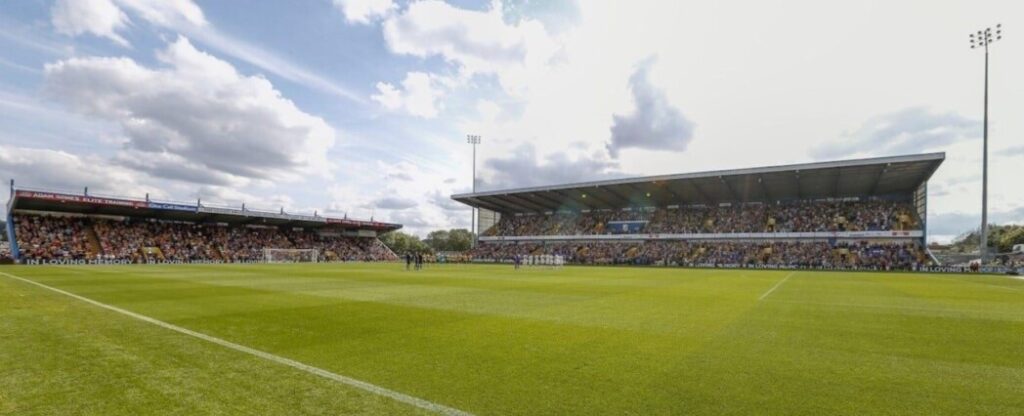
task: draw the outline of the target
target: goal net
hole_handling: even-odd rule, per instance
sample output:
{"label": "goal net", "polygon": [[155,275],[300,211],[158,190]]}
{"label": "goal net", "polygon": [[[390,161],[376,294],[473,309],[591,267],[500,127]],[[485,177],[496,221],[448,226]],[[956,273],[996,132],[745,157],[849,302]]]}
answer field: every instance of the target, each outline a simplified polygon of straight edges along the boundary
{"label": "goal net", "polygon": [[319,251],[315,249],[284,249],[264,248],[264,261],[268,263],[317,263],[319,259]]}

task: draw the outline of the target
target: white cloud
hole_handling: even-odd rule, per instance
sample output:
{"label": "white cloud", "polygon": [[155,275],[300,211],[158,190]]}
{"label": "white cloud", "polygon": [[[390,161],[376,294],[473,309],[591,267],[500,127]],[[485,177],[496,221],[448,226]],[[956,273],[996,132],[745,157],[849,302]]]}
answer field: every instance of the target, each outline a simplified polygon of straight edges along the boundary
{"label": "white cloud", "polygon": [[98,193],[125,195],[143,195],[147,192],[152,192],[154,196],[163,196],[154,187],[141,185],[139,176],[132,170],[109,165],[101,158],[94,156],[81,156],[58,150],[29,148],[16,146],[0,145],[0,179],[14,179],[17,185],[80,192],[86,187]]}
{"label": "white cloud", "polygon": [[454,193],[467,191],[451,182],[446,182],[444,175],[451,172],[433,172],[420,165],[404,161],[389,163],[380,161],[372,162],[368,161],[352,168],[361,172],[372,172],[372,174],[354,176],[343,182],[336,183],[328,188],[328,193],[332,200],[324,211],[333,215],[346,215],[351,218],[370,218],[403,224],[405,231],[424,236],[430,231],[443,228],[469,227],[470,220],[469,211],[459,204],[445,198]]}
{"label": "white cloud", "polygon": [[185,188],[184,192],[190,196],[190,200],[200,200],[204,205],[211,204],[240,208],[244,205],[246,209],[272,212],[283,209],[285,212],[311,214],[315,211],[307,208],[296,208],[293,197],[283,194],[255,194],[231,187],[211,186],[201,186],[197,188],[191,187]]}
{"label": "white cloud", "polygon": [[1024,156],[1024,145],[1015,146],[1001,149],[994,152],[993,151],[993,155],[1003,157]]}
{"label": "white cloud", "polygon": [[87,33],[107,38],[122,46],[130,46],[128,41],[118,34],[130,26],[131,22],[123,9],[128,9],[144,20],[154,24],[167,27],[183,24],[201,26],[207,23],[200,8],[190,0],[57,0],[51,8],[51,22],[58,33],[75,36]]}
{"label": "white cloud", "polygon": [[129,46],[129,42],[116,32],[126,27],[130,21],[125,13],[111,0],[56,0],[51,9],[51,22],[58,33],[72,36],[76,36],[88,33],[97,36],[107,38],[122,46]]}
{"label": "white cloud", "polygon": [[439,0],[426,0],[412,3],[403,13],[397,14],[385,20],[383,28],[384,35],[391,52],[421,57],[441,56],[447,61],[458,65],[465,75],[484,74],[495,74],[508,92],[519,93],[526,88],[529,71],[547,65],[559,48],[558,44],[548,33],[538,20],[522,19],[515,24],[507,24],[503,17],[501,3],[495,0],[488,11],[475,11],[457,8]]}
{"label": "white cloud", "polygon": [[120,33],[131,27],[131,22],[127,15],[127,11],[156,26],[168,28],[196,39],[224,53],[252,64],[283,78],[317,90],[346,98],[359,103],[365,102],[363,98],[331,79],[264,49],[216,30],[206,20],[201,8],[191,0],[59,0],[51,10],[51,21],[59,33],[75,36],[85,33],[89,33],[108,38],[123,46],[130,46]]}
{"label": "white cloud", "polygon": [[147,21],[161,26],[168,27],[184,24],[199,26],[207,24],[202,10],[191,0],[113,0],[120,5],[132,11]]}
{"label": "white cloud", "polygon": [[630,148],[640,148],[663,151],[665,150],[684,151],[693,137],[694,123],[687,119],[679,109],[672,105],[665,93],[652,84],[649,73],[655,61],[653,57],[642,61],[630,78],[629,83],[635,107],[632,113],[625,115],[614,114],[611,129],[611,139],[607,147],[611,157],[618,157],[619,149]]}
{"label": "white cloud", "polygon": [[343,12],[347,21],[351,23],[369,24],[372,20],[386,16],[393,11],[396,7],[392,0],[333,0],[334,5]]}
{"label": "white cloud", "polygon": [[479,179],[480,190],[491,190],[581,182],[615,178],[627,176],[619,170],[618,164],[601,153],[573,158],[562,152],[551,153],[544,157],[539,156],[533,144],[523,144],[504,157],[490,158],[484,163],[487,173],[483,179]]}
{"label": "white cloud", "polygon": [[872,117],[853,133],[845,135],[838,140],[822,143],[812,150],[812,155],[821,158],[847,158],[855,155],[874,154],[879,155],[906,154],[944,147],[957,141],[979,138],[982,128],[981,121],[968,118],[954,112],[938,113],[923,107],[914,107]]}
{"label": "white cloud", "polygon": [[393,210],[398,211],[416,207],[418,204],[416,200],[404,197],[391,195],[387,195],[369,203],[363,208],[373,208],[385,210]]}
{"label": "white cloud", "polygon": [[389,83],[378,82],[376,86],[378,93],[370,97],[386,108],[393,111],[404,111],[415,116],[429,119],[437,116],[441,106],[437,101],[444,94],[438,85],[439,83],[435,76],[421,72],[409,72],[403,81],[400,89]]}
{"label": "white cloud", "polygon": [[245,185],[248,181],[235,175],[209,169],[205,165],[176,154],[166,152],[158,153],[130,149],[118,152],[108,163],[146,173],[154,177],[181,181],[196,184],[236,187]]}
{"label": "white cloud", "polygon": [[501,113],[501,107],[493,101],[484,99],[478,99],[476,105],[476,109],[482,121],[487,122],[492,122],[496,121]]}
{"label": "white cloud", "polygon": [[295,180],[305,175],[328,175],[330,168],[325,152],[335,143],[335,131],[322,119],[303,112],[262,77],[241,75],[228,63],[194,48],[186,38],[181,37],[158,54],[158,60],[166,66],[159,68],[147,68],[128,58],[89,57],[69,59],[45,65],[46,89],[51,97],[65,104],[74,112],[118,123],[125,137],[126,156],[170,162],[132,165],[157,176],[193,181],[198,170],[207,169],[213,172],[213,183],[237,183],[252,179]]}
{"label": "white cloud", "polygon": [[254,65],[282,78],[307,87],[314,90],[342,97],[357,103],[365,103],[364,97],[353,92],[347,87],[330,78],[303,66],[293,60],[288,59],[253,44],[225,34],[211,27],[198,28],[189,26],[181,26],[174,29],[189,35],[221,52]]}

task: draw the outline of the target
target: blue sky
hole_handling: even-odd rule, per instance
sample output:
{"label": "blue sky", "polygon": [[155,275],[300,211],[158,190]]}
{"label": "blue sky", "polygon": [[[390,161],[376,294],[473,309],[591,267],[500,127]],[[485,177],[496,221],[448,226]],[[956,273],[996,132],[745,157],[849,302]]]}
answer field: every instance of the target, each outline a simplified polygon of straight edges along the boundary
{"label": "blue sky", "polygon": [[1023,26],[1024,6],[1014,1],[953,2],[875,1],[834,3],[795,1],[769,4],[753,1],[704,2],[348,0],[218,2],[135,0],[24,0],[0,5],[0,174],[22,185],[76,189],[87,186],[95,192],[266,207],[400,222],[416,233],[468,224],[468,211],[447,197],[470,189],[470,153],[465,134],[483,135],[478,161],[481,189],[634,175],[670,173],[945,150],[949,159],[932,183],[931,232],[942,241],[975,226],[980,198],[980,55],[966,46],[969,31],[1002,22],[1008,33],[993,49],[991,216],[1000,221],[1024,222],[1024,193],[1016,180],[1024,154],[1024,121],[1017,115],[1024,106],[1024,84],[1010,74],[1024,72],[1024,51],[1012,29]]}

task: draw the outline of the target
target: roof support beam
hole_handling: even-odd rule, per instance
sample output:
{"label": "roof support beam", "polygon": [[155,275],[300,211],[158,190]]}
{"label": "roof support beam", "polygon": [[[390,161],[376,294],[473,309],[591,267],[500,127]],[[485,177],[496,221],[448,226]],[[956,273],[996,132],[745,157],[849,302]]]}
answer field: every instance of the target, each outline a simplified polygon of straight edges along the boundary
{"label": "roof support beam", "polygon": [[473,197],[475,198],[468,198],[468,200],[474,202],[476,205],[478,207],[490,210],[495,212],[506,213],[508,210],[503,207],[482,199]]}
{"label": "roof support beam", "polygon": [[508,208],[500,204],[498,201],[486,200],[479,200],[483,207],[492,211],[499,212],[509,212]]}
{"label": "roof support beam", "polygon": [[[592,192],[587,192],[586,194],[588,199],[592,199],[597,202],[603,206],[600,208],[614,208],[614,205]],[[593,188],[596,189],[598,188]]]}
{"label": "roof support beam", "polygon": [[508,206],[512,207],[519,212],[532,212],[533,209],[519,203],[507,195],[494,195],[490,197],[493,198]]}
{"label": "roof support beam", "polygon": [[800,174],[798,169],[796,172],[795,170],[795,182],[797,189],[797,199],[802,200],[803,198],[802,188],[800,178]]}
{"label": "roof support beam", "polygon": [[743,202],[739,196],[728,182],[723,176],[719,176],[719,181],[725,188],[733,198],[735,202]]}
{"label": "roof support beam", "polygon": [[[675,201],[674,205],[678,205],[684,203],[683,198],[679,195],[666,183],[663,183],[659,189],[663,189],[665,191],[671,196],[673,201]],[[674,204],[669,204],[672,205]]]}
{"label": "roof support beam", "polygon": [[695,191],[701,198],[703,202],[707,205],[715,205],[716,201],[712,199],[698,186],[696,181],[685,181],[692,186]]}
{"label": "roof support beam", "polygon": [[615,190],[614,187],[606,187],[602,188],[620,201],[622,207],[626,207],[632,205],[632,201]]}
{"label": "roof support beam", "polygon": [[[581,194],[576,193],[581,191],[574,189],[572,190],[558,190],[554,192],[563,198],[570,200],[576,204],[582,209],[594,209],[594,205],[588,200],[593,199],[597,202],[607,205],[607,203],[599,199],[597,199],[590,194],[585,192]],[[581,196],[586,194],[586,197]]]}
{"label": "roof support beam", "polygon": [[760,186],[762,190],[763,194],[765,200],[768,201],[772,200],[771,195],[766,185],[764,184],[762,176],[758,176],[757,181]]}
{"label": "roof support beam", "polygon": [[647,195],[646,194],[650,193],[639,187],[638,187],[636,183],[629,183],[631,184],[626,184],[634,193],[635,194],[643,195],[645,199],[643,200],[649,202],[650,198],[645,196]]}
{"label": "roof support beam", "polygon": [[888,169],[888,164],[881,169],[874,182],[871,188],[870,195],[875,195],[879,185],[881,183],[884,176]]}
{"label": "roof support beam", "polygon": [[839,194],[839,186],[841,175],[841,169],[837,169],[836,171],[834,184],[833,185],[833,191],[831,196],[834,198],[838,198]]}
{"label": "roof support beam", "polygon": [[[585,203],[580,202],[576,197],[575,199],[572,195],[573,190],[554,190],[550,192],[553,192],[562,201],[567,201],[574,206],[573,208],[577,209],[584,208]],[[563,206],[566,204],[563,202]]]}
{"label": "roof support beam", "polygon": [[546,210],[546,207],[529,200],[521,196],[513,194],[504,195],[505,198],[510,199],[516,202],[520,205],[530,208],[536,212],[542,212]]}
{"label": "roof support beam", "polygon": [[532,197],[548,202],[550,206],[545,205],[546,209],[553,212],[558,210],[563,204],[563,202],[552,198],[545,194],[552,191],[547,191],[545,192],[536,192],[531,194]]}

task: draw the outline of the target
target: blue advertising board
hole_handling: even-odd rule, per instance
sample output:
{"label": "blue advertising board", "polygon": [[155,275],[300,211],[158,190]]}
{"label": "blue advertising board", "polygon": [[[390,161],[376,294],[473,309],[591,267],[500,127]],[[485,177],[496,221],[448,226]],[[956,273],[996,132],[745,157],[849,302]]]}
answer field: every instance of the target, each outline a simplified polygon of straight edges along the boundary
{"label": "blue advertising board", "polygon": [[196,212],[197,208],[196,206],[180,204],[166,203],[149,202],[148,207],[152,209],[172,210],[181,211]]}

